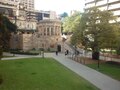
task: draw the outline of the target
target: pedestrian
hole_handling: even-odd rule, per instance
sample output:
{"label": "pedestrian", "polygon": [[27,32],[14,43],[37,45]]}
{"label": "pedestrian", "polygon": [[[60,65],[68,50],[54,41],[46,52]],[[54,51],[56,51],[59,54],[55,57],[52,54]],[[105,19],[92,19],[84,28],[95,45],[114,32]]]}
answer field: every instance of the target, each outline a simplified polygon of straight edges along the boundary
{"label": "pedestrian", "polygon": [[65,57],[67,54],[67,50],[65,48]]}
{"label": "pedestrian", "polygon": [[69,54],[69,50],[66,51],[67,55]]}
{"label": "pedestrian", "polygon": [[56,51],[56,55],[58,55],[58,51]]}
{"label": "pedestrian", "polygon": [[65,56],[68,55],[69,51],[67,49],[65,52]]}

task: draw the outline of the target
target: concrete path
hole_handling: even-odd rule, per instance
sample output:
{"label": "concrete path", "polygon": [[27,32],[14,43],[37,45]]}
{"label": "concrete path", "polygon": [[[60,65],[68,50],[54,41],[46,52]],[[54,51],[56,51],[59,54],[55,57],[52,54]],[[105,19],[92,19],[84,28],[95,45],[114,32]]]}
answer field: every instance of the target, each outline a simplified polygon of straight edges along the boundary
{"label": "concrete path", "polygon": [[85,79],[92,83],[94,85],[102,90],[120,90],[120,82],[109,77],[103,74],[98,72],[98,71],[92,69],[81,64],[69,59],[62,54],[60,54],[57,56],[54,54],[46,54],[47,57],[52,57],[54,58],[59,62],[73,71],[84,78]]}
{"label": "concrete path", "polygon": [[[71,69],[71,70],[79,75],[90,82],[101,90],[120,90],[120,81],[115,80],[111,78],[110,77],[98,72],[98,71],[92,69],[83,65],[72,60],[67,58],[64,54],[58,54],[58,56],[55,55],[55,53],[47,53],[46,52],[45,57],[52,57],[56,59],[56,60],[68,68]],[[21,57],[16,57],[12,58],[13,59],[23,58],[36,57],[42,57],[40,56],[25,56],[23,57],[19,56]],[[7,58],[5,59],[6,58],[2,59],[2,60],[12,59],[10,58]]]}

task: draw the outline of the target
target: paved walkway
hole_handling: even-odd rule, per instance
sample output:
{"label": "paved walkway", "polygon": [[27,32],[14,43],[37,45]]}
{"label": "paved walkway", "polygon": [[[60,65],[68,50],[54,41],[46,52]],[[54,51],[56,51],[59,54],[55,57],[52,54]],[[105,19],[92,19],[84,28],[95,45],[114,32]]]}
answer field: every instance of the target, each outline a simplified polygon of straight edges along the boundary
{"label": "paved walkway", "polygon": [[101,73],[100,73],[97,71],[87,67],[81,64],[69,59],[62,54],[60,54],[57,56],[54,54],[46,54],[46,56],[55,58],[58,62],[59,62],[73,71],[84,78],[90,82],[94,85],[102,90],[120,90],[120,82],[109,77]]}
{"label": "paved walkway", "polygon": [[[46,52],[45,57],[52,57],[54,58],[59,62],[73,71],[84,78],[85,79],[92,83],[94,85],[102,90],[120,90],[120,81],[115,80],[101,73],[100,73],[97,71],[83,65],[72,60],[71,60],[64,56],[64,54],[60,54],[57,56],[56,57],[55,53],[47,53]],[[25,57],[25,56],[21,58],[29,58],[29,56]],[[40,56],[35,56],[38,57]],[[32,55],[31,57],[33,57]]]}

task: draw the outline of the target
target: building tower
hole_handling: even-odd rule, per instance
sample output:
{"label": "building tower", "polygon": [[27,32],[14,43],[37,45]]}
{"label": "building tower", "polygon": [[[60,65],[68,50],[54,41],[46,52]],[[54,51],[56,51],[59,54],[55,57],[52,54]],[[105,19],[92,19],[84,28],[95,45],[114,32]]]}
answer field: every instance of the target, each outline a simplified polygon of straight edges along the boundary
{"label": "building tower", "polygon": [[112,11],[115,16],[118,16],[118,19],[116,20],[120,21],[120,0],[85,0],[85,10],[89,10],[91,8],[95,6],[97,6],[101,11],[106,10]]}
{"label": "building tower", "polygon": [[29,11],[33,11],[34,9],[34,0],[20,0],[20,3],[24,5],[25,9]]}
{"label": "building tower", "polygon": [[34,0],[0,0],[0,2],[6,4],[7,7],[10,5],[14,6],[18,4],[19,3],[24,5],[22,6],[24,6],[26,10],[31,11],[35,10],[34,9]]}

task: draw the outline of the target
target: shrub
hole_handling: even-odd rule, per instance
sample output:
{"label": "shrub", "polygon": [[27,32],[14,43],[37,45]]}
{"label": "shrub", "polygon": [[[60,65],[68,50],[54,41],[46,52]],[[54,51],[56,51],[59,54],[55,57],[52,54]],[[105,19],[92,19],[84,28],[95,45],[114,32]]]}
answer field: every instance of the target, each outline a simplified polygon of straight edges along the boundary
{"label": "shrub", "polygon": [[0,48],[0,61],[3,56],[3,52]]}
{"label": "shrub", "polygon": [[15,54],[28,55],[39,55],[39,53],[34,53],[28,52],[16,51],[11,51],[13,52],[9,52]]}

